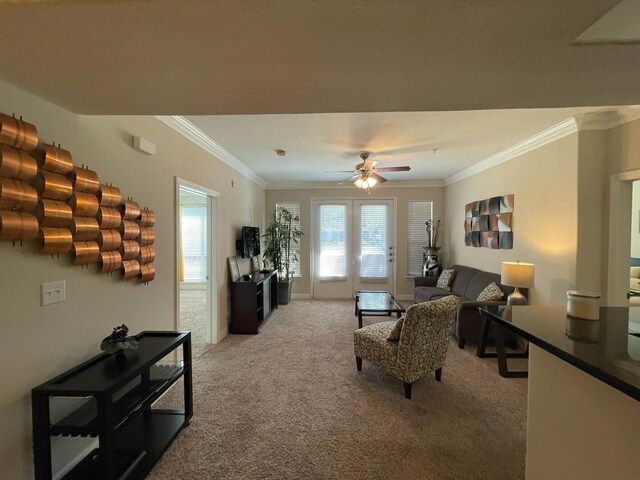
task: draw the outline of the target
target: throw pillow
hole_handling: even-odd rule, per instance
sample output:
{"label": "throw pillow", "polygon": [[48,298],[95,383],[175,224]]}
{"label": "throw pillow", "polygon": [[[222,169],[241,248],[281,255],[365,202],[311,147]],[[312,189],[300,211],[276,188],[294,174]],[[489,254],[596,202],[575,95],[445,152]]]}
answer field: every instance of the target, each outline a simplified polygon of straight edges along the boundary
{"label": "throw pillow", "polygon": [[450,286],[455,275],[455,270],[451,269],[443,270],[437,281],[436,287],[450,291],[451,291],[451,286]]}
{"label": "throw pillow", "polygon": [[388,341],[399,341],[401,332],[403,325],[405,316],[401,316],[397,321],[394,327],[390,333],[387,338]]}
{"label": "throw pillow", "polygon": [[492,282],[478,295],[477,300],[480,301],[498,301],[502,299],[504,295],[504,293],[496,283]]}

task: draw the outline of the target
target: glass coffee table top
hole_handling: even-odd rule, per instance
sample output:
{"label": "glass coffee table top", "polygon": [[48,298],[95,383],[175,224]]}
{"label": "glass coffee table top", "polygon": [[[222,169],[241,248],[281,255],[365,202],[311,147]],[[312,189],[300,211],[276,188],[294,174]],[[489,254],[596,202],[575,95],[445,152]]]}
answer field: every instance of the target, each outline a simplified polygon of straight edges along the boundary
{"label": "glass coffee table top", "polygon": [[405,308],[393,298],[389,292],[385,291],[356,291],[356,308],[357,312],[363,312],[372,313],[381,312],[379,313],[405,312]]}

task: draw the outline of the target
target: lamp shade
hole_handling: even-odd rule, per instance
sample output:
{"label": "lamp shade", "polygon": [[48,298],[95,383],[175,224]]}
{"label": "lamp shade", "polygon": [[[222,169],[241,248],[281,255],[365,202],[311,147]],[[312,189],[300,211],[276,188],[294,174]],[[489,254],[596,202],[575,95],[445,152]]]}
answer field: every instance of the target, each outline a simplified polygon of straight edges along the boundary
{"label": "lamp shade", "polygon": [[535,265],[530,263],[512,262],[502,262],[501,275],[501,282],[503,285],[523,288],[530,288],[534,286]]}

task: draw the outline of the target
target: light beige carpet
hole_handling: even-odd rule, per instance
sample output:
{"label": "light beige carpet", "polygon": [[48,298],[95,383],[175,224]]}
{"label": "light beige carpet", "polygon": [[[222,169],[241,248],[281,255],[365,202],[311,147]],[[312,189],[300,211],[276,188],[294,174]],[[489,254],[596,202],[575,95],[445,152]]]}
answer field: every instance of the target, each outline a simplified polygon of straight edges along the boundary
{"label": "light beige carpet", "polygon": [[[357,328],[352,302],[298,300],[277,310],[256,336],[231,335],[196,360],[194,367],[194,417],[147,478],[154,479],[510,479],[524,479],[526,398],[526,379],[502,379],[498,374],[495,360],[477,358],[470,349],[461,351],[451,342],[441,384],[431,375],[413,385],[413,400],[405,400],[401,382],[365,361],[362,372],[357,372],[353,352],[352,332]],[[368,318],[366,324],[380,319]]]}
{"label": "light beige carpet", "polygon": [[205,318],[206,298],[206,290],[186,289],[181,289],[180,294],[180,330],[188,330],[192,332],[192,357],[196,358],[202,354],[208,345],[206,341],[207,335],[207,331]]}

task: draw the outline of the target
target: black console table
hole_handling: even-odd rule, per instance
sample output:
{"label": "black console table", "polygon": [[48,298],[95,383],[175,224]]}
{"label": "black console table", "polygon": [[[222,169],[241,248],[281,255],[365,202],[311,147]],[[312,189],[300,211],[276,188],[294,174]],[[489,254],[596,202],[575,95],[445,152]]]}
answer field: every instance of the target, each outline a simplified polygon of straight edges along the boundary
{"label": "black console table", "polygon": [[[32,390],[33,439],[35,475],[36,480],[52,479],[52,437],[98,437],[98,447],[89,452],[80,461],[66,469],[65,479],[81,479],[128,480],[143,479],[182,429],[188,425],[192,412],[191,332],[169,332],[147,331],[136,336],[139,342],[139,349],[113,355],[101,354]],[[179,379],[183,379],[184,408],[180,410],[157,409],[152,405]],[[177,354],[182,346],[182,355]]]}
{"label": "black console table", "polygon": [[257,334],[259,329],[277,306],[277,272],[255,272],[250,279],[242,279],[231,283],[231,317],[230,332],[234,334]]}

